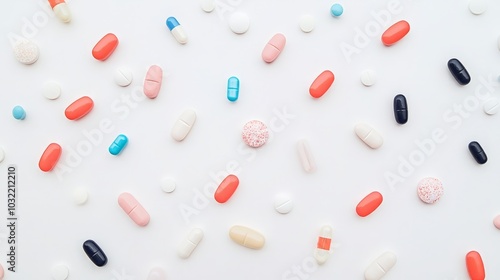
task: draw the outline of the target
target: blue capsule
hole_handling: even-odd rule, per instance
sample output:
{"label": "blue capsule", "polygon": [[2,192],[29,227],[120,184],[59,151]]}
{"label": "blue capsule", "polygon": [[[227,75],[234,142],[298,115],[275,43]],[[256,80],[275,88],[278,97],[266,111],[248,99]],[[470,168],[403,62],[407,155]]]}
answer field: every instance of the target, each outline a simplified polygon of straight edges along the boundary
{"label": "blue capsule", "polygon": [[166,24],[170,31],[174,37],[180,44],[184,44],[187,43],[187,35],[186,33],[175,17],[170,17],[166,19]]}
{"label": "blue capsule", "polygon": [[341,5],[337,3],[331,6],[331,10],[330,11],[332,16],[337,17],[342,15],[343,13],[343,9],[342,5]]}
{"label": "blue capsule", "polygon": [[110,154],[114,155],[118,155],[126,146],[128,142],[128,139],[126,135],[121,134],[119,135],[118,135],[111,145],[110,144],[108,151],[109,149]]}
{"label": "blue capsule", "polygon": [[228,79],[227,90],[227,99],[232,102],[236,101],[238,99],[239,95],[239,90],[240,86],[239,83],[240,83],[238,78],[234,76],[233,76]]}
{"label": "blue capsule", "polygon": [[26,116],[26,113],[23,107],[19,106],[15,106],[12,111],[13,117],[18,120],[24,120]]}

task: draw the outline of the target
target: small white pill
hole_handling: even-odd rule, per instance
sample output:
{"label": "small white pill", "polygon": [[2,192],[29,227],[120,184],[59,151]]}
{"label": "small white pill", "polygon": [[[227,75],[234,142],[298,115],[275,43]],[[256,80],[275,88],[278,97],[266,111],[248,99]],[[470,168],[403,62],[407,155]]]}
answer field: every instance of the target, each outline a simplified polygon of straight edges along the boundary
{"label": "small white pill", "polygon": [[176,184],[175,180],[169,177],[166,177],[162,179],[161,183],[161,187],[163,191],[167,193],[171,193],[175,190],[176,186]]}
{"label": "small white pill", "polygon": [[133,74],[129,69],[125,68],[117,68],[114,75],[114,80],[116,84],[122,87],[126,87],[132,83],[133,78]]}
{"label": "small white pill", "polygon": [[475,15],[479,15],[483,13],[487,10],[488,6],[487,0],[471,0],[469,3],[469,9],[471,13]]}
{"label": "small white pill", "polygon": [[5,157],[5,153],[2,147],[0,147],[0,162],[2,162],[3,161]]}
{"label": "small white pill", "polygon": [[365,86],[369,87],[375,84],[376,82],[376,73],[372,70],[368,69],[361,72],[361,83]]}
{"label": "small white pill", "polygon": [[311,15],[304,15],[300,17],[299,22],[300,29],[304,32],[307,33],[311,32],[314,29],[315,25],[315,18]]}
{"label": "small white pill", "polygon": [[316,168],[312,153],[306,140],[302,138],[298,143],[297,147],[299,155],[300,161],[304,170],[309,173],[310,173],[314,172]]}
{"label": "small white pill", "polygon": [[166,280],[166,274],[162,268],[156,267],[152,269],[151,270],[148,276],[147,280]]}
{"label": "small white pill", "polygon": [[486,114],[491,115],[497,114],[500,108],[500,102],[498,98],[491,98],[493,99],[488,99],[483,105],[483,109]]}
{"label": "small white pill", "polygon": [[277,212],[282,214],[286,214],[292,211],[294,204],[292,198],[287,194],[278,194],[275,198],[274,207]]}
{"label": "small white pill", "polygon": [[250,19],[247,14],[240,12],[235,12],[230,16],[229,21],[229,26],[232,31],[237,34],[243,34],[247,32],[249,28],[250,23]]}
{"label": "small white pill", "polygon": [[55,280],[66,280],[69,274],[69,270],[67,266],[61,264],[53,267],[51,271],[52,278]]}
{"label": "small white pill", "polygon": [[212,12],[215,8],[216,7],[215,0],[200,0],[200,5],[203,11],[208,13]]}
{"label": "small white pill", "polygon": [[359,123],[355,125],[355,129],[354,129],[357,136],[368,146],[373,149],[377,149],[382,146],[383,142],[383,139],[380,133],[376,131],[373,127],[365,123]]}
{"label": "small white pill", "polygon": [[50,82],[46,82],[43,86],[42,93],[44,97],[50,100],[54,100],[60,97],[62,91],[60,86],[57,82],[53,81],[48,81]]}
{"label": "small white pill", "polygon": [[22,63],[28,65],[35,63],[38,60],[39,56],[39,49],[37,45],[33,42],[29,40],[25,39],[18,41],[14,46],[14,53],[17,60]]}
{"label": "small white pill", "polygon": [[88,199],[88,193],[86,189],[82,187],[76,187],[75,189],[74,187],[72,194],[74,202],[78,205],[82,205],[86,203]]}
{"label": "small white pill", "polygon": [[382,278],[397,262],[397,256],[393,253],[388,251],[381,255],[367,267],[364,274],[365,280],[378,280]]}

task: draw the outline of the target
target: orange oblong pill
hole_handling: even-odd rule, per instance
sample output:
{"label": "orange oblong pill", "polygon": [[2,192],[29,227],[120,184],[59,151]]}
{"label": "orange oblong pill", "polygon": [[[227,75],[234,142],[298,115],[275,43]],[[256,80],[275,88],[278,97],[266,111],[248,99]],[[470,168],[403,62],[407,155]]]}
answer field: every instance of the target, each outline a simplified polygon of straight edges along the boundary
{"label": "orange oblong pill", "polygon": [[384,45],[389,46],[393,45],[399,41],[408,34],[410,30],[410,26],[408,22],[404,20],[402,20],[398,22],[389,27],[382,35],[382,41]]}
{"label": "orange oblong pill", "polygon": [[62,149],[60,145],[56,143],[50,143],[43,153],[39,161],[39,167],[42,171],[47,172],[51,171],[56,165],[59,160],[62,153]]}
{"label": "orange oblong pill", "polygon": [[95,59],[102,61],[106,60],[115,50],[118,45],[119,41],[117,37],[112,33],[108,33],[100,40],[98,42],[94,47],[92,51],[92,54]]}
{"label": "orange oblong pill", "polygon": [[228,201],[234,193],[236,190],[239,184],[239,180],[237,176],[230,174],[221,182],[216,191],[214,195],[215,200],[220,203],[224,203]]}
{"label": "orange oblong pill", "polygon": [[310,95],[314,98],[319,98],[325,94],[331,86],[333,84],[335,77],[333,73],[329,70],[325,70],[314,80],[309,89],[309,91]]}
{"label": "orange oblong pill", "polygon": [[376,191],[373,192],[369,194],[359,202],[356,208],[356,213],[361,217],[365,217],[369,215],[377,209],[381,204],[383,200],[383,198],[382,194]]}
{"label": "orange oblong pill", "polygon": [[87,96],[83,96],[75,101],[66,108],[65,112],[65,116],[70,120],[77,120],[83,117],[89,113],[93,108],[94,104],[93,100],[89,97]]}
{"label": "orange oblong pill", "polygon": [[481,256],[478,252],[474,251],[470,251],[466,256],[466,264],[469,276],[471,280],[484,280],[485,278],[485,271],[483,261]]}

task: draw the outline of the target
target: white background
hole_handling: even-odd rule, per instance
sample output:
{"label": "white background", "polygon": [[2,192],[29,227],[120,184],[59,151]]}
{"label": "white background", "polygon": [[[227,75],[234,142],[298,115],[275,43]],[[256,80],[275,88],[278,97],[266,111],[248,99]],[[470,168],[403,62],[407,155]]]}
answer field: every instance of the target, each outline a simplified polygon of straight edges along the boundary
{"label": "white background", "polygon": [[[162,266],[170,279],[362,279],[365,268],[378,256],[389,249],[398,255],[398,263],[383,279],[468,279],[465,263],[466,252],[476,250],[482,254],[488,279],[500,279],[500,234],[491,221],[500,212],[498,171],[500,163],[498,116],[487,116],[474,92],[488,93],[479,78],[495,80],[499,72],[497,44],[500,2],[490,0],[488,12],[476,17],[468,11],[468,0],[424,1],[400,0],[398,12],[381,28],[372,15],[387,10],[388,1],[342,1],[345,11],[339,19],[328,15],[332,1],[218,1],[218,11],[204,14],[197,1],[68,0],[74,18],[69,25],[54,18],[45,1],[11,1],[0,10],[0,51],[2,91],[0,99],[0,144],[7,154],[0,166],[2,182],[0,219],[6,223],[7,166],[14,163],[18,168],[18,273],[6,272],[6,279],[49,279],[52,266],[63,263],[70,268],[70,279],[127,280],[145,279],[151,267]],[[435,128],[444,131],[446,140],[391,189],[383,174],[398,173],[398,165],[418,149],[415,143],[431,137]],[[285,125],[278,120],[270,142],[256,150],[244,147],[240,135],[243,124],[255,118],[270,124],[283,109],[293,116]],[[210,174],[220,173],[220,181],[227,164],[236,165],[241,184],[231,200],[222,206],[209,197],[206,207],[198,194],[215,184]],[[143,99],[129,107],[121,100],[140,90],[147,68],[155,63],[164,69],[164,83],[157,99]],[[151,214],[151,223],[143,228],[136,226],[119,207],[116,199],[124,190],[132,193]],[[249,250],[230,241],[227,230],[234,224],[250,226],[266,236],[266,246],[260,250]],[[27,66],[15,61],[9,38],[15,34],[29,37],[39,45],[41,54],[35,65]],[[319,268],[310,262],[321,226],[328,224],[334,228],[334,250],[328,262]],[[415,194],[418,181],[430,175],[442,180],[446,193],[436,205],[424,205]],[[185,141],[178,143],[169,136],[173,123],[186,108],[195,108],[199,119]],[[356,138],[352,128],[359,121],[370,123],[384,136],[385,144],[373,151]],[[178,244],[192,227],[201,227],[206,235],[190,259],[182,260],[176,254]],[[64,149],[57,172],[43,173],[38,168],[39,157],[50,142],[58,142]],[[286,49],[273,64],[265,64],[259,56],[265,44],[277,31],[287,35]],[[96,105],[90,114],[78,121],[68,121],[62,112],[71,102],[84,95],[91,95]],[[409,35],[392,47],[384,47],[379,36],[391,24],[404,18],[412,25]],[[112,56],[103,63],[90,56],[94,44],[108,32],[115,33],[121,42]],[[328,93],[318,100],[309,97],[308,88],[317,75],[328,68],[337,76]],[[295,143],[304,137],[308,140],[319,168],[312,175],[304,172],[299,162]],[[371,215],[362,219],[355,214],[356,203],[375,189],[384,195],[384,203]],[[113,130],[102,137],[85,156],[78,158],[77,146],[88,144],[84,132],[98,129],[101,120],[111,121]],[[110,260],[104,268],[95,267],[83,252],[82,243],[89,238],[98,242]],[[446,62],[454,56],[461,60],[473,78],[468,86],[459,86],[447,69]],[[392,110],[393,96],[403,92],[409,101],[410,121],[402,126],[395,122]],[[251,27],[244,36],[231,33],[227,20],[234,11],[243,11],[251,17]],[[190,36],[187,45],[177,44],[164,23],[168,16],[175,16]],[[375,35],[347,59],[340,48],[344,44],[355,46],[356,29],[364,30],[369,27]],[[288,215],[279,215],[272,207],[277,193],[289,193],[295,200],[295,209]],[[113,71],[122,65],[134,71],[133,85],[123,89],[114,84]],[[240,77],[241,89],[239,101],[231,104],[225,97],[227,78],[233,75]],[[58,81],[64,90],[61,97],[53,102],[41,95],[42,84],[50,80]],[[476,163],[466,147],[473,140],[480,142],[490,159],[484,166]],[[106,149],[120,132],[131,139],[124,152],[115,158]],[[300,31],[297,18],[307,13],[316,17],[316,27],[310,35]],[[367,89],[359,81],[360,71],[372,68],[378,75],[377,84]],[[77,186],[89,190],[89,202],[83,206],[75,205],[70,194]],[[166,176],[176,178],[177,190],[170,194],[162,192],[159,181]],[[6,270],[7,229],[1,226],[0,261]],[[10,113],[14,105],[22,105],[28,113],[24,121],[15,120]],[[470,110],[462,118],[452,110],[465,103]],[[180,209],[199,207],[198,212],[185,219]],[[294,276],[291,268],[305,264],[308,271]],[[500,96],[496,80],[491,82],[491,96]],[[72,171],[61,174],[62,164]]]}

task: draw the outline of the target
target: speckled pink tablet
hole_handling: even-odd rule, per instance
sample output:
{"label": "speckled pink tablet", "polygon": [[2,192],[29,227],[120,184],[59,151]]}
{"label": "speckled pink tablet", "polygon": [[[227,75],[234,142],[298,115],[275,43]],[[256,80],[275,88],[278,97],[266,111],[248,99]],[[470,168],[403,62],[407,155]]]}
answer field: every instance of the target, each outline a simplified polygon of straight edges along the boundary
{"label": "speckled pink tablet", "polygon": [[257,120],[253,120],[246,123],[243,128],[242,136],[243,140],[247,145],[251,147],[256,148],[260,147],[266,143],[269,137],[269,132],[266,125],[262,122]]}
{"label": "speckled pink tablet", "polygon": [[440,199],[444,192],[443,187],[441,181],[435,178],[432,178],[428,177],[421,180],[418,184],[417,192],[420,199],[424,202],[428,204],[432,204],[436,202]]}
{"label": "speckled pink tablet", "polygon": [[498,229],[500,229],[500,215],[498,215],[494,218],[493,222],[494,226]]}

